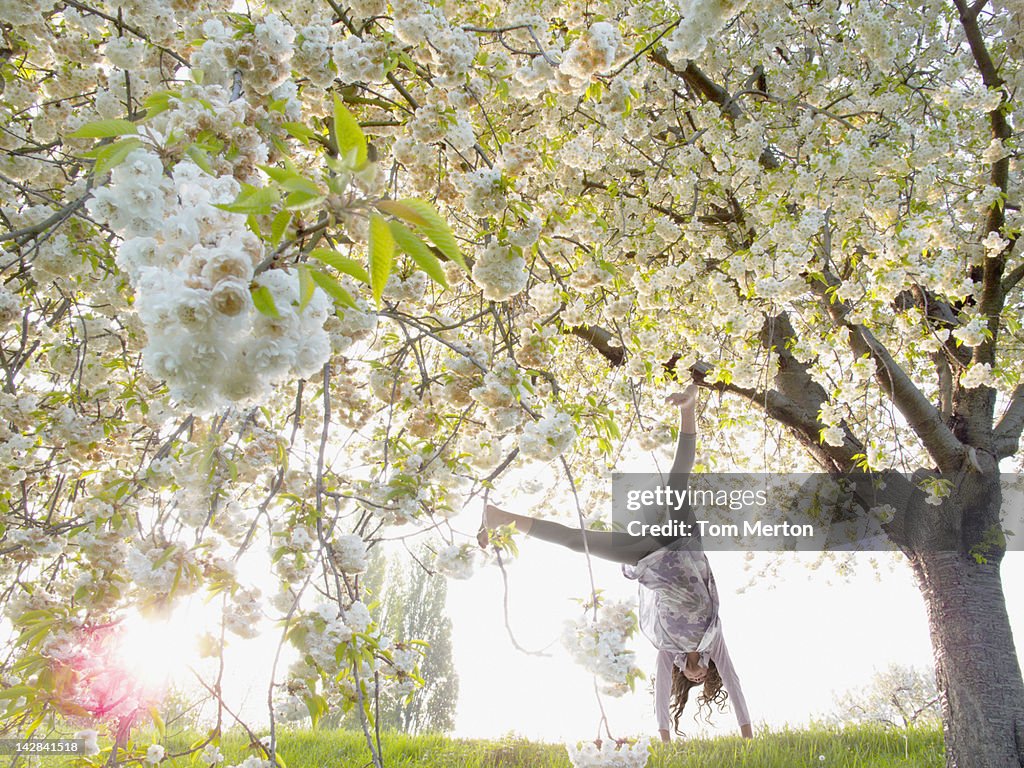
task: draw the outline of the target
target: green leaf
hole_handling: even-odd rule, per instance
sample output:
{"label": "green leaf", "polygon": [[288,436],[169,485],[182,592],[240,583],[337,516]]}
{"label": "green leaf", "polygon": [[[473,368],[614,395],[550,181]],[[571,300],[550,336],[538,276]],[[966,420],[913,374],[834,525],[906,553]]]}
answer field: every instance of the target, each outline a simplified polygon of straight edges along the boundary
{"label": "green leaf", "polygon": [[390,229],[386,220],[378,214],[371,214],[369,227],[368,250],[368,256],[371,288],[375,298],[379,303],[392,268],[394,258],[395,242]]}
{"label": "green leaf", "polygon": [[326,699],[320,695],[315,693],[304,699],[312,721],[313,729],[317,728],[319,722],[328,711],[328,707]]}
{"label": "green leaf", "polygon": [[273,205],[280,199],[277,190],[271,187],[254,187],[250,185],[242,184],[242,190],[234,202],[227,204],[221,204],[214,206],[229,212],[256,215],[262,215],[272,213]]}
{"label": "green leaf", "polygon": [[151,706],[149,709],[150,716],[162,740],[166,734],[166,726],[164,721],[160,714],[159,709],[155,706]]}
{"label": "green leaf", "polygon": [[274,217],[271,227],[271,243],[276,244],[281,241],[292,220],[292,213],[286,210],[282,210]]}
{"label": "green leaf", "polygon": [[309,256],[342,273],[347,274],[366,284],[370,284],[370,278],[364,267],[358,262],[331,249],[323,248],[316,248],[309,252]]}
{"label": "green leaf", "polygon": [[398,202],[411,209],[427,223],[418,226],[420,231],[448,258],[467,271],[469,271],[450,228],[431,204],[423,200],[410,198]]}
{"label": "green leaf", "polygon": [[193,144],[186,149],[186,153],[193,162],[209,175],[215,175],[210,156],[208,152],[196,144]]}
{"label": "green leaf", "polygon": [[309,275],[315,283],[336,302],[345,306],[355,308],[356,304],[351,295],[335,278],[319,270],[313,268],[309,268]]}
{"label": "green leaf", "polygon": [[427,226],[429,222],[412,208],[402,202],[391,200],[381,200],[375,204],[376,208],[381,211],[408,222],[416,226]]}
{"label": "green leaf", "polygon": [[285,198],[284,205],[289,210],[302,210],[318,206],[326,197],[318,191],[312,192],[304,190],[298,190],[290,192]]}
{"label": "green leaf", "polygon": [[318,195],[324,195],[320,188],[315,182],[300,175],[296,175],[282,183],[282,187],[289,191],[300,191]]}
{"label": "green leaf", "polygon": [[263,165],[256,166],[265,173],[272,179],[278,183],[282,183],[294,175],[291,171],[273,166]]}
{"label": "green leaf", "polygon": [[95,161],[93,171],[95,175],[102,176],[122,162],[132,151],[143,146],[139,139],[132,137],[119,140],[110,144],[100,147],[98,151],[93,154]]}
{"label": "green leaf", "polygon": [[279,313],[275,305],[272,294],[266,286],[261,285],[251,288],[251,292],[254,305],[259,312],[270,317],[280,317]]}
{"label": "green leaf", "polygon": [[108,138],[137,133],[137,126],[130,121],[122,119],[105,119],[84,124],[68,136],[72,138]]}
{"label": "green leaf", "polygon": [[389,226],[392,235],[398,247],[405,253],[432,279],[443,287],[448,288],[443,267],[440,261],[425,243],[417,237],[408,227],[397,221],[390,221]]}
{"label": "green leaf", "polygon": [[300,174],[292,167],[283,169],[273,166],[262,165],[258,167],[262,170],[272,179],[280,184],[285,190],[292,191],[301,191],[317,195],[321,194],[321,190],[316,183]]}
{"label": "green leaf", "polygon": [[299,287],[299,293],[300,297],[299,308],[300,313],[304,310],[309,303],[315,291],[316,285],[310,274],[310,269],[304,265],[300,265],[298,269]]}
{"label": "green leaf", "polygon": [[171,99],[180,97],[180,94],[174,91],[166,90],[161,90],[153,93],[143,100],[142,104],[145,110],[145,119],[147,120],[170,108],[170,103]]}
{"label": "green leaf", "polygon": [[366,164],[367,156],[367,144],[365,135],[355,118],[340,99],[335,94],[334,99],[333,128],[339,155],[347,160],[351,155],[353,162],[353,167],[357,169],[361,168]]}
{"label": "green leaf", "polygon": [[309,140],[318,138],[317,134],[311,129],[304,124],[299,122],[286,122],[281,125],[288,134],[298,139],[304,143],[308,143]]}
{"label": "green leaf", "polygon": [[168,547],[154,563],[152,567],[154,571],[157,569],[169,560],[178,551],[178,547],[175,544]]}

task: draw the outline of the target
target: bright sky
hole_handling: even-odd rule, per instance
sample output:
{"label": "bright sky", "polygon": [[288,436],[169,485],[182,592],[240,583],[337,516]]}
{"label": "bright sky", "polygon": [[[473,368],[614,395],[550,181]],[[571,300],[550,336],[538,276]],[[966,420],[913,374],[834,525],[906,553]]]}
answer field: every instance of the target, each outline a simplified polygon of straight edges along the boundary
{"label": "bright sky", "polygon": [[[708,553],[719,587],[723,628],[755,723],[798,725],[831,710],[834,695],[863,685],[892,662],[931,668],[931,653],[925,608],[907,565],[889,562],[877,581],[864,555],[862,565],[847,584],[828,565],[813,571],[795,562],[768,583],[763,581],[737,594],[751,580],[741,553]],[[519,559],[508,568],[511,586],[511,625],[521,646],[534,650],[550,645],[551,658],[530,657],[514,649],[503,623],[501,576],[496,568],[485,569],[468,582],[450,582],[448,603],[454,626],[454,651],[461,684],[455,735],[487,738],[514,732],[530,738],[559,742],[594,739],[600,716],[590,675],[570,660],[558,640],[563,622],[579,609],[573,599],[590,593],[582,556],[540,541],[525,539]],[[656,734],[652,694],[644,683],[633,694],[617,699],[603,698],[614,735]],[[1003,568],[1004,586],[1018,647],[1024,647],[1024,552],[1008,553]],[[617,565],[595,561],[597,585],[613,597],[634,598],[636,585],[621,576]],[[634,642],[641,668],[653,670],[655,651],[642,635]],[[711,731],[736,732],[732,711],[714,716]],[[684,715],[683,731],[694,734],[702,729]],[[802,564],[814,561],[811,556],[801,556]]]}

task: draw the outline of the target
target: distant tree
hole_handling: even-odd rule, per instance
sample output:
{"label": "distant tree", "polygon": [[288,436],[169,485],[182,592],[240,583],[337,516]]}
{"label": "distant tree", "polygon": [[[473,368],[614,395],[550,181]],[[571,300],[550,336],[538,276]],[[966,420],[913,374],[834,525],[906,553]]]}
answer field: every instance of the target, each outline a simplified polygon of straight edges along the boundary
{"label": "distant tree", "polygon": [[[371,600],[379,598],[374,617],[383,632],[396,643],[423,642],[430,644],[419,665],[419,672],[424,684],[410,700],[404,696],[387,695],[380,700],[378,717],[381,727],[409,733],[438,732],[450,731],[454,725],[454,712],[458,694],[458,677],[453,665],[450,618],[446,614],[447,580],[435,578],[408,558],[396,557],[386,558],[375,551],[370,560],[371,564],[362,585]],[[359,728],[354,711],[341,720],[341,726]]]}
{"label": "distant tree", "polygon": [[861,690],[849,691],[841,696],[837,696],[833,720],[843,723],[882,723],[893,727],[904,728],[915,725],[936,724],[942,720],[939,693],[933,672],[909,666],[892,664],[886,670],[876,673],[867,687]]}

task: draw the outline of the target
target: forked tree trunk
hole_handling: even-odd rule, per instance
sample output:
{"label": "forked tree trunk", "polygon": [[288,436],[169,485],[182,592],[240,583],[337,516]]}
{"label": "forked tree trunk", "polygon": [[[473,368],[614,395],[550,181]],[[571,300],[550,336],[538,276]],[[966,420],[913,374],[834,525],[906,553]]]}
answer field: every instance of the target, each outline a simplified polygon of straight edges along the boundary
{"label": "forked tree trunk", "polygon": [[1024,768],[1024,683],[1007,614],[1000,573],[999,558],[980,565],[968,554],[952,552],[928,552],[911,555],[911,564],[926,603],[932,643],[934,649],[937,681],[942,701],[947,768]]}

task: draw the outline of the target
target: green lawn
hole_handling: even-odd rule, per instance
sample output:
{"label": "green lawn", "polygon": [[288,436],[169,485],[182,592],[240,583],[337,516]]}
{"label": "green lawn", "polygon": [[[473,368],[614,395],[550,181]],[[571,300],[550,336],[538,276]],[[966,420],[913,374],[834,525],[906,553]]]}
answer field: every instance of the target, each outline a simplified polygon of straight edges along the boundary
{"label": "green lawn", "polygon": [[[942,736],[938,729],[912,730],[906,734],[877,727],[850,727],[843,729],[818,728],[764,732],[748,743],[737,737],[685,740],[668,745],[654,744],[648,768],[730,768],[735,765],[762,768],[812,768],[859,767],[941,768],[944,764]],[[565,748],[559,744],[543,744],[512,737],[499,740],[459,740],[436,735],[416,736],[384,734],[382,738],[386,768],[421,766],[428,768],[568,768],[570,764]],[[279,731],[280,752],[288,768],[355,768],[369,764],[369,755],[361,734],[351,731]],[[227,764],[238,763],[255,752],[246,748],[246,738],[228,733],[221,744]],[[170,736],[165,742],[169,756],[161,766],[194,768],[201,764],[186,757],[171,757],[189,740]],[[144,750],[149,740],[141,737],[137,742]],[[81,761],[75,763],[61,761],[65,766],[91,764]],[[58,760],[46,760],[46,765],[57,767]]]}

